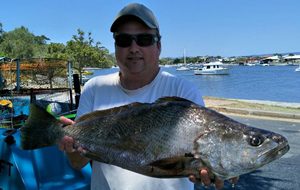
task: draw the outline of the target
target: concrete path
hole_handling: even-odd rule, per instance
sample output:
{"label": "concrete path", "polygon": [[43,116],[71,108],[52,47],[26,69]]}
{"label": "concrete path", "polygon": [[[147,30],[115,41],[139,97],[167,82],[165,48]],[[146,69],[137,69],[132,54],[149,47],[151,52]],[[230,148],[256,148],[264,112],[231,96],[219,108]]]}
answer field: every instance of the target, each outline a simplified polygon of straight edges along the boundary
{"label": "concrete path", "polygon": [[247,117],[262,118],[275,120],[279,120],[296,122],[300,122],[300,103],[275,102],[271,101],[251,100],[233,99],[229,99],[205,96],[204,99],[206,107],[213,109],[226,115],[235,115]]}

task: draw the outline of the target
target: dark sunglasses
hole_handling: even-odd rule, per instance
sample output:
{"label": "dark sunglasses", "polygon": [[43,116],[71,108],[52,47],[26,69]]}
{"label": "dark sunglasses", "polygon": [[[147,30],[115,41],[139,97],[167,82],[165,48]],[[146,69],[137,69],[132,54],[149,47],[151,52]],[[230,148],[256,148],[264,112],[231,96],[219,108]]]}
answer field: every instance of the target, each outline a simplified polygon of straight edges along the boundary
{"label": "dark sunglasses", "polygon": [[114,34],[115,44],[120,47],[127,47],[131,46],[133,39],[139,47],[146,47],[152,45],[160,40],[160,38],[159,36],[155,34],[151,34],[145,33],[133,35],[129,34],[122,33],[120,34]]}

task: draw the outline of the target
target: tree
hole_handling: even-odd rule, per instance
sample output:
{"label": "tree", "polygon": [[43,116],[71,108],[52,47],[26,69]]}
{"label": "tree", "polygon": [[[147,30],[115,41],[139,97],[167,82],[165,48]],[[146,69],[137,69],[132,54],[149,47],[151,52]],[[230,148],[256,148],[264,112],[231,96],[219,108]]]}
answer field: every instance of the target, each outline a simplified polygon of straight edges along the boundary
{"label": "tree", "polygon": [[45,56],[49,58],[62,59],[67,60],[68,56],[66,52],[66,46],[64,44],[60,43],[51,43],[47,45],[47,56]]}
{"label": "tree", "polygon": [[173,59],[171,58],[167,58],[169,57],[165,58],[161,58],[159,61],[160,64],[163,65],[169,65],[173,63]]}
{"label": "tree", "polygon": [[47,57],[47,41],[49,40],[51,40],[44,35],[40,35],[42,36],[34,36],[33,46],[34,52],[34,57],[39,58],[43,58]]}
{"label": "tree", "polygon": [[4,33],[3,26],[1,22],[0,25],[0,45],[2,41],[2,36]]}
{"label": "tree", "polygon": [[91,33],[89,32],[86,40],[85,32],[79,29],[77,31],[77,35],[73,35],[73,39],[67,42],[66,51],[69,61],[70,59],[73,63],[73,67],[78,70],[78,71],[80,75],[80,80],[82,81],[83,66],[84,67],[88,67],[86,66],[105,68],[110,67],[114,64],[110,58],[108,50],[106,48],[102,47],[100,42],[93,43],[95,42],[91,36]]}
{"label": "tree", "polygon": [[1,44],[3,40],[3,36],[4,32],[2,23],[0,23],[0,57],[4,56],[5,54],[4,53],[1,49]]}
{"label": "tree", "polygon": [[33,55],[33,46],[32,46],[34,39],[34,35],[29,32],[28,29],[22,26],[22,27],[16,29],[7,33],[3,34],[3,41],[2,41],[0,49],[6,54],[6,56],[13,58],[31,58]]}
{"label": "tree", "polygon": [[45,36],[44,35],[40,36],[36,36],[30,32],[29,31],[28,29],[23,26],[19,27],[21,28],[17,28],[12,31],[6,32],[2,34],[2,41],[0,45],[0,52],[2,52],[7,56],[11,58],[27,58],[40,57],[44,57],[44,56],[46,52],[46,40],[50,40]]}

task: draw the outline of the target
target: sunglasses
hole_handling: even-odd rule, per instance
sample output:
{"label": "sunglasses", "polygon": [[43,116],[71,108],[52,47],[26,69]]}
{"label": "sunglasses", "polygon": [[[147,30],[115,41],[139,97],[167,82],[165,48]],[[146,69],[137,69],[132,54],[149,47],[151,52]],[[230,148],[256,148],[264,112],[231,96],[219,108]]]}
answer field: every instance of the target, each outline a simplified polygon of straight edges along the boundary
{"label": "sunglasses", "polygon": [[158,35],[154,34],[143,33],[134,35],[122,33],[120,34],[114,34],[115,44],[120,47],[124,47],[123,48],[131,46],[133,40],[135,41],[137,45],[141,47],[145,47],[153,45],[154,43],[159,41],[160,39]]}

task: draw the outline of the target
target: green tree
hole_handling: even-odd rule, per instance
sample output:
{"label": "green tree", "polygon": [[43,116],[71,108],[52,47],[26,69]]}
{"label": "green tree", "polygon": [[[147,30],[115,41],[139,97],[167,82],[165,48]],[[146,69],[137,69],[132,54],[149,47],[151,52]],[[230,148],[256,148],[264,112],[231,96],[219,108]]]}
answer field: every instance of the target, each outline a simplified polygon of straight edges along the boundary
{"label": "green tree", "polygon": [[0,45],[2,41],[2,36],[4,33],[3,26],[1,22],[0,25]]}
{"label": "green tree", "polygon": [[1,44],[3,40],[3,36],[4,32],[2,23],[0,23],[0,57],[4,56],[5,54],[4,53],[1,49]]}
{"label": "green tree", "polygon": [[29,58],[33,57],[33,47],[32,45],[34,41],[34,35],[28,31],[28,29],[22,26],[23,27],[17,28],[14,30],[3,34],[2,42],[1,45],[0,50],[6,54],[6,56],[13,58]]}
{"label": "green tree", "polygon": [[64,44],[60,43],[51,43],[47,45],[47,56],[45,57],[51,58],[67,60],[68,58],[68,56],[66,52],[66,46]]}
{"label": "green tree", "polygon": [[47,41],[49,40],[51,40],[44,35],[40,35],[42,36],[34,36],[33,47],[34,53],[34,57],[37,58],[46,58],[47,56]]}
{"label": "green tree", "polygon": [[173,59],[168,57],[166,58],[161,58],[159,61],[160,64],[163,65],[168,65],[173,64]]}
{"label": "green tree", "polygon": [[0,52],[2,52],[7,56],[11,58],[23,58],[44,57],[44,56],[46,52],[46,40],[50,40],[45,36],[44,35],[40,36],[36,36],[23,26],[19,27],[21,28],[17,28],[12,31],[2,33],[2,41],[0,45]]}
{"label": "green tree", "polygon": [[92,37],[90,31],[87,36],[86,38],[85,33],[85,32],[79,29],[77,31],[77,35],[73,35],[73,36],[72,40],[68,41],[66,46],[66,50],[68,57],[68,59],[72,61],[73,63],[73,67],[78,70],[78,71],[80,75],[80,80],[82,80],[83,67],[97,67],[104,68],[111,67],[113,64],[111,58],[107,49],[101,46],[101,43],[99,42],[94,43],[94,41]]}

